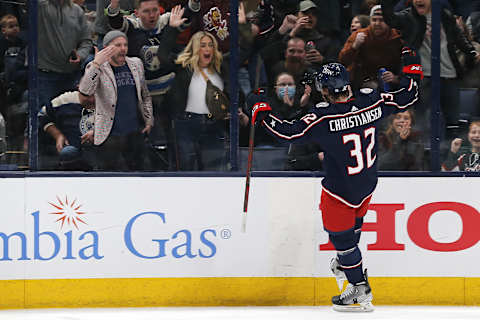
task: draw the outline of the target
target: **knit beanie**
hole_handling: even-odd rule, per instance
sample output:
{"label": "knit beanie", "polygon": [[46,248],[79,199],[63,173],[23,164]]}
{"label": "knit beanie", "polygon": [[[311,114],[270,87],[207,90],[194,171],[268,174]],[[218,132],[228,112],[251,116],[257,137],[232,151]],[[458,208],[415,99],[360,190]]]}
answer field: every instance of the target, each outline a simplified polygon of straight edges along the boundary
{"label": "knit beanie", "polygon": [[113,40],[119,37],[123,37],[127,40],[128,40],[127,36],[122,32],[118,30],[113,30],[111,31],[110,31],[106,34],[105,35],[103,39],[103,46],[105,47]]}

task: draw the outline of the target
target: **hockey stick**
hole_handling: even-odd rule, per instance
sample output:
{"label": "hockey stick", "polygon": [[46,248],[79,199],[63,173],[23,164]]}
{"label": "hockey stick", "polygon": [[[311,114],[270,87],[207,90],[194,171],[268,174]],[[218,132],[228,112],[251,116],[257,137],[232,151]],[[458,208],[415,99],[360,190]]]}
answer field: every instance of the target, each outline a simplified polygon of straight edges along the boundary
{"label": "hockey stick", "polygon": [[252,119],[249,135],[248,159],[247,161],[246,178],[245,190],[244,201],[244,206],[243,210],[241,231],[244,233],[246,232],[246,228],[247,214],[249,194],[250,182],[251,171],[253,159],[254,144],[255,124],[255,119]]}

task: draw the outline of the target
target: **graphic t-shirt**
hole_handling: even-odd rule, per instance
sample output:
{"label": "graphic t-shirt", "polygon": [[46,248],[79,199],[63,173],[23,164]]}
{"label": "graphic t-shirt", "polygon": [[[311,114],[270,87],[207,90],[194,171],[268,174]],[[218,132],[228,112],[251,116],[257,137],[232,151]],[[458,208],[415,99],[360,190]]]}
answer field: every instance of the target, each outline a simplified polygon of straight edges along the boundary
{"label": "graphic t-shirt", "polygon": [[127,64],[119,67],[112,67],[115,76],[117,87],[117,100],[113,125],[110,135],[123,136],[139,130],[139,118],[137,106],[138,100],[134,78]]}

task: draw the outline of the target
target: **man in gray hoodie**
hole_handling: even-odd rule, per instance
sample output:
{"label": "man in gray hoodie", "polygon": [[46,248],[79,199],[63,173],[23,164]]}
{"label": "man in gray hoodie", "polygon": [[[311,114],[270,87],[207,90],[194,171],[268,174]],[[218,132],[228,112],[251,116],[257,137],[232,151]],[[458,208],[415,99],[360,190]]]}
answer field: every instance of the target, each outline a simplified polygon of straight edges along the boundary
{"label": "man in gray hoodie", "polygon": [[43,105],[61,93],[74,89],[75,82],[80,76],[79,72],[81,64],[85,60],[92,48],[92,42],[84,12],[81,7],[73,3],[72,0],[39,0],[38,5],[38,68],[39,90],[39,105]]}

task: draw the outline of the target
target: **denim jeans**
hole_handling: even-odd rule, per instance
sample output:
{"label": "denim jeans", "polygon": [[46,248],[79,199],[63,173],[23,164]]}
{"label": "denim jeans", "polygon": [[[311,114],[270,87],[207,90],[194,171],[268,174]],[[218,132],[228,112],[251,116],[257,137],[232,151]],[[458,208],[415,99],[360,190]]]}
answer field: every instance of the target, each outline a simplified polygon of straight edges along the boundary
{"label": "denim jeans", "polygon": [[174,123],[175,127],[177,158],[178,170],[187,171],[221,171],[226,170],[228,148],[227,147],[224,121],[217,121],[210,119],[206,115],[184,112],[175,119]]}
{"label": "denim jeans", "polygon": [[144,136],[139,132],[134,132],[124,136],[109,136],[101,145],[97,146],[96,160],[99,170],[114,171],[124,171],[128,170],[133,171],[140,171],[144,170],[144,163],[145,143]]}

